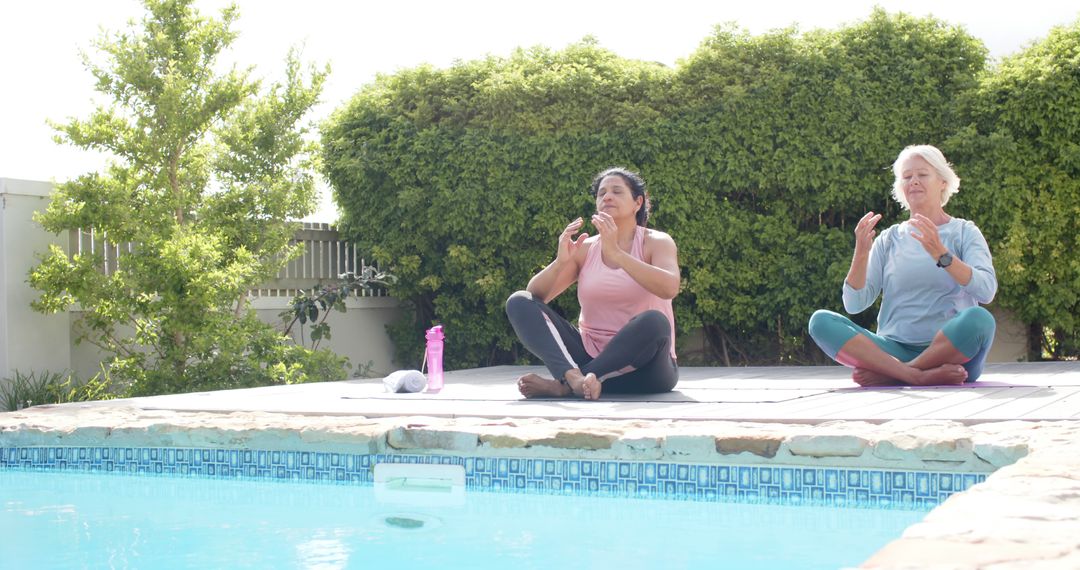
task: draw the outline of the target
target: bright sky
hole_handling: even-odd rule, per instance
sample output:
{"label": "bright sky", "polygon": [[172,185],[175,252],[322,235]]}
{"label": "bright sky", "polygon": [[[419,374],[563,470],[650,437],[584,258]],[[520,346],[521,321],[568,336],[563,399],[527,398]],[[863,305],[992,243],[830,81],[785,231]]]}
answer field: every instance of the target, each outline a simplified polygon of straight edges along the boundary
{"label": "bright sky", "polygon": [[[874,5],[919,16],[932,15],[962,27],[985,43],[994,58],[1006,56],[1045,36],[1053,26],[1069,24],[1080,15],[1080,8],[1060,0],[1026,0],[1020,3],[995,0],[754,0],[750,1],[654,0],[548,0],[542,3],[499,0],[408,0],[399,2],[362,0],[237,0],[241,15],[235,29],[241,34],[230,54],[240,65],[256,65],[256,75],[271,80],[279,79],[290,46],[303,46],[303,61],[333,66],[322,99],[310,118],[320,121],[379,73],[387,74],[426,62],[443,68],[458,60],[507,55],[515,48],[539,45],[559,49],[590,34],[602,45],[624,57],[672,64],[692,53],[717,23],[733,22],[755,34],[796,24],[799,30],[834,27],[867,18]],[[61,181],[102,167],[103,156],[55,144],[46,120],[63,121],[69,117],[86,118],[94,107],[93,83],[79,56],[104,29],[115,31],[144,15],[138,0],[6,0],[0,3],[0,97],[0,177]],[[332,221],[337,216],[325,189],[322,204],[313,221]],[[226,0],[195,0],[203,14],[217,14]]]}

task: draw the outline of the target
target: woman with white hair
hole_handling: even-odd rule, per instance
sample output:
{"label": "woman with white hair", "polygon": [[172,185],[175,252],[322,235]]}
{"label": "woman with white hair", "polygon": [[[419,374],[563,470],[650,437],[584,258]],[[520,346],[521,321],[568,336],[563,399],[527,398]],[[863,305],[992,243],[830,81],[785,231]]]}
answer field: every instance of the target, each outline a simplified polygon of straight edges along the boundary
{"label": "woman with white hair", "polygon": [[978,305],[991,302],[997,290],[996,276],[987,242],[974,222],[950,216],[944,208],[961,182],[939,149],[925,144],[905,147],[892,166],[895,176],[892,195],[911,214],[908,220],[885,229],[875,240],[875,227],[882,215],[869,212],[860,219],[854,231],[856,239],[854,255],[842,289],[843,306],[850,315],[862,312],[882,296],[876,334],[853,323],[850,319],[832,311],[818,310],[810,318],[809,331],[818,346],[837,362],[854,369],[852,379],[861,386],[912,385],[957,385],[978,379],[997,328],[991,313]]}

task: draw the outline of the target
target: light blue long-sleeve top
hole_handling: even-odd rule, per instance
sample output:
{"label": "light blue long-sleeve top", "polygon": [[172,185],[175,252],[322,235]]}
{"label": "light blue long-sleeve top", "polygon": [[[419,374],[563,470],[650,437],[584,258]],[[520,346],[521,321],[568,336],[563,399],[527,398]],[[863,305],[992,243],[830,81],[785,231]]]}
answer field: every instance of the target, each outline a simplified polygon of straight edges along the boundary
{"label": "light blue long-sleeve top", "polygon": [[907,344],[924,345],[929,343],[946,322],[964,309],[991,302],[997,291],[997,282],[991,254],[985,238],[973,222],[953,217],[948,223],[937,227],[941,241],[951,254],[971,267],[972,275],[968,285],[960,285],[944,269],[937,267],[936,261],[910,233],[915,229],[906,221],[888,228],[874,240],[869,257],[865,286],[857,291],[844,281],[842,294],[845,309],[850,315],[862,312],[882,294],[882,303],[878,318],[878,335]]}

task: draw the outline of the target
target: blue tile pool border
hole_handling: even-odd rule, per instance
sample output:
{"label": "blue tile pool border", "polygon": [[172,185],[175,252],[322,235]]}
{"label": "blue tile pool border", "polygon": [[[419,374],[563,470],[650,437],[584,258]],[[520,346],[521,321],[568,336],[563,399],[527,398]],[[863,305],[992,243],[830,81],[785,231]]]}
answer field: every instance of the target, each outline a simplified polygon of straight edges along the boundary
{"label": "blue tile pool border", "polygon": [[855,468],[696,464],[645,461],[487,457],[404,454],[354,454],[330,452],[154,447],[0,447],[0,469],[63,470],[136,474],[299,481],[350,484],[372,483],[374,464],[389,463],[463,465],[468,489],[544,493],[578,493],[672,499],[891,508],[928,509],[986,479],[988,474]]}

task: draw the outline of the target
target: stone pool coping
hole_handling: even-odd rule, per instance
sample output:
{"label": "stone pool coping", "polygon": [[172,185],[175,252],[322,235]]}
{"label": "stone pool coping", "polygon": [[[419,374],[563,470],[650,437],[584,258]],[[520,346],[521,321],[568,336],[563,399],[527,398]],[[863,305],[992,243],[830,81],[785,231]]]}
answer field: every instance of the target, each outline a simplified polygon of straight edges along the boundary
{"label": "stone pool coping", "polygon": [[108,405],[74,404],[38,407],[0,414],[0,447],[69,446],[135,447],[183,447],[276,450],[316,450],[349,453],[457,454],[484,457],[524,457],[643,460],[717,464],[900,469],[992,473],[985,482],[951,497],[864,563],[864,568],[1080,568],[1080,421],[1009,421],[967,425],[954,421],[895,420],[882,423],[843,421],[806,424],[716,421],[505,418],[385,417],[298,415],[255,411],[219,413],[145,409],[120,400]]}

